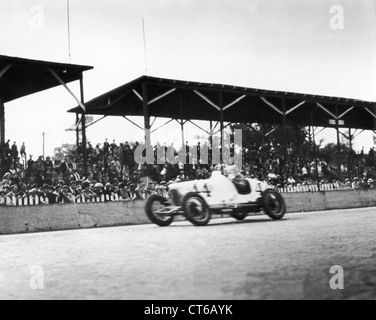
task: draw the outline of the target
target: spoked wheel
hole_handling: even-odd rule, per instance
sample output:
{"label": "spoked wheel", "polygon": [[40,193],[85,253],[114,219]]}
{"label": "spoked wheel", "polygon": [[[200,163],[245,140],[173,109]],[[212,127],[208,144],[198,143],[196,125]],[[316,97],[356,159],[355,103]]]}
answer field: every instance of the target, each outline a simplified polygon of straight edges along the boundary
{"label": "spoked wheel", "polygon": [[231,216],[232,217],[239,221],[243,221],[244,219],[248,217],[249,214],[247,213],[235,213],[231,214]]}
{"label": "spoked wheel", "polygon": [[172,224],[174,220],[174,216],[163,214],[164,211],[166,211],[166,208],[169,204],[167,199],[160,195],[154,194],[149,197],[146,202],[145,207],[145,211],[150,221],[162,227],[164,227],[168,226]]}
{"label": "spoked wheel", "polygon": [[203,197],[197,193],[188,193],[185,197],[183,201],[183,208],[186,219],[196,226],[205,226],[209,223],[211,219],[211,215],[209,207]]}
{"label": "spoked wheel", "polygon": [[286,212],[286,207],[285,202],[281,194],[277,191],[272,189],[269,189],[264,192],[263,197],[263,202],[264,210],[267,215],[274,220],[279,220],[283,218]]}

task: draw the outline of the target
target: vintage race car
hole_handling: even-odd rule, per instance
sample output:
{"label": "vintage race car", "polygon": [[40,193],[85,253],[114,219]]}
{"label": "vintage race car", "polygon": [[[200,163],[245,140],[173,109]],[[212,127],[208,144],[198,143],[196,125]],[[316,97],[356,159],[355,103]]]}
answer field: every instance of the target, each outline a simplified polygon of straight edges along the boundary
{"label": "vintage race car", "polygon": [[251,213],[257,213],[264,210],[265,214],[274,220],[279,220],[283,218],[286,212],[286,207],[285,202],[281,194],[267,184],[254,179],[235,178],[232,180],[222,175],[221,172],[213,172],[211,179],[176,183],[168,185],[168,198],[158,194],[151,195],[147,200],[145,206],[145,211],[150,221],[160,226],[168,226],[173,222],[175,217],[181,215],[196,226],[204,226],[209,223],[213,214],[229,214],[237,220],[243,220]]}

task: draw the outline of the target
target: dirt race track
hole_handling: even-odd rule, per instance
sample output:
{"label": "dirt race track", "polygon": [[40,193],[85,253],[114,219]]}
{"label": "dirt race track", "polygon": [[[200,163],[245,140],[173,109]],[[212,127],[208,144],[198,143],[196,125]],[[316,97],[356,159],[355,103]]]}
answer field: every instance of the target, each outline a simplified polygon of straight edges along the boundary
{"label": "dirt race track", "polygon": [[[231,219],[214,220],[208,227],[198,228],[185,222],[162,228],[152,225],[5,236],[0,236],[0,299],[186,299],[190,300],[213,299],[376,299],[376,208],[287,215],[284,221],[274,222],[266,217],[251,217],[241,223]],[[329,284],[331,277],[330,268],[337,265],[344,268],[344,290],[332,290]]]}

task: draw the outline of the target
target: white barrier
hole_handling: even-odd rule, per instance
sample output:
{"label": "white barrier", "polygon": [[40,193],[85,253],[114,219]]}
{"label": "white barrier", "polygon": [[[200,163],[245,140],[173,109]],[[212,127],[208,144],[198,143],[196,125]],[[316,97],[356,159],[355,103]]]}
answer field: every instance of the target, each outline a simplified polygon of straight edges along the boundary
{"label": "white barrier", "polygon": [[[49,199],[46,197],[38,195],[31,195],[29,196],[16,198],[15,196],[9,197],[10,196],[0,197],[0,206],[28,206],[49,205]],[[69,201],[63,200],[59,202],[59,196],[56,195],[56,199],[52,204],[63,204],[74,203],[78,204],[91,203],[104,203],[109,202],[132,201],[129,199],[124,199],[116,194],[110,195],[102,195],[97,197],[81,195],[73,198]],[[278,188],[278,191],[283,194],[298,193],[309,193],[322,191],[326,192],[329,191],[348,190],[352,189],[341,189],[339,184],[320,184],[320,188],[316,185],[308,185],[286,186],[283,188]]]}
{"label": "white barrier", "polygon": [[[28,206],[49,205],[50,203],[48,197],[37,195],[29,195],[31,196],[18,197],[14,196],[10,196],[0,197],[0,206]],[[59,196],[56,195],[55,202],[50,204],[60,204],[75,203],[79,204],[88,203],[99,203],[114,202],[125,201],[128,199],[124,199],[115,194],[110,195],[103,195],[96,197],[91,196],[87,198],[83,195],[72,198],[70,202],[65,200],[59,201]]]}
{"label": "white barrier", "polygon": [[301,193],[312,192],[327,191],[348,190],[350,189],[346,188],[348,189],[341,189],[340,185],[337,183],[328,183],[326,184],[320,184],[320,190],[318,186],[319,185],[307,185],[287,186],[283,188],[279,188],[280,193]]}
{"label": "white barrier", "polygon": [[99,203],[112,202],[116,202],[124,200],[125,199],[120,198],[119,195],[115,194],[111,195],[103,195],[96,197],[90,197],[90,199],[85,199],[87,198],[83,195],[77,197],[75,203],[79,203],[77,204],[84,203]]}
{"label": "white barrier", "polygon": [[[0,235],[22,233],[62,230],[68,230],[118,226],[144,224],[151,223],[144,211],[145,201],[121,201],[117,202],[74,204],[43,206],[18,206],[0,207]],[[372,207],[376,207],[376,189],[371,189],[367,190],[341,190],[329,192],[299,193],[292,193],[284,194],[287,208],[287,213],[300,212],[308,212],[330,210],[338,210],[354,208]]]}

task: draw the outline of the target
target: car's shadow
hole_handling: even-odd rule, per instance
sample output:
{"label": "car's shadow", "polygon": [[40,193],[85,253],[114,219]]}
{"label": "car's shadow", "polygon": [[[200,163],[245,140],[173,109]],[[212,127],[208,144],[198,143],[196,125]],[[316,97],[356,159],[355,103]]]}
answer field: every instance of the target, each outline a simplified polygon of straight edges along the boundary
{"label": "car's shadow", "polygon": [[[221,219],[214,219],[207,225],[203,228],[216,227],[226,226],[233,225],[256,224],[265,223],[280,223],[289,221],[285,218],[281,220],[274,220],[266,218],[252,218],[252,217],[242,221],[233,220],[235,221],[221,221]],[[187,221],[182,221],[176,222],[169,227],[178,228],[182,228],[191,227],[193,226],[190,222],[186,220]],[[225,219],[232,219],[230,218],[222,218]]]}

